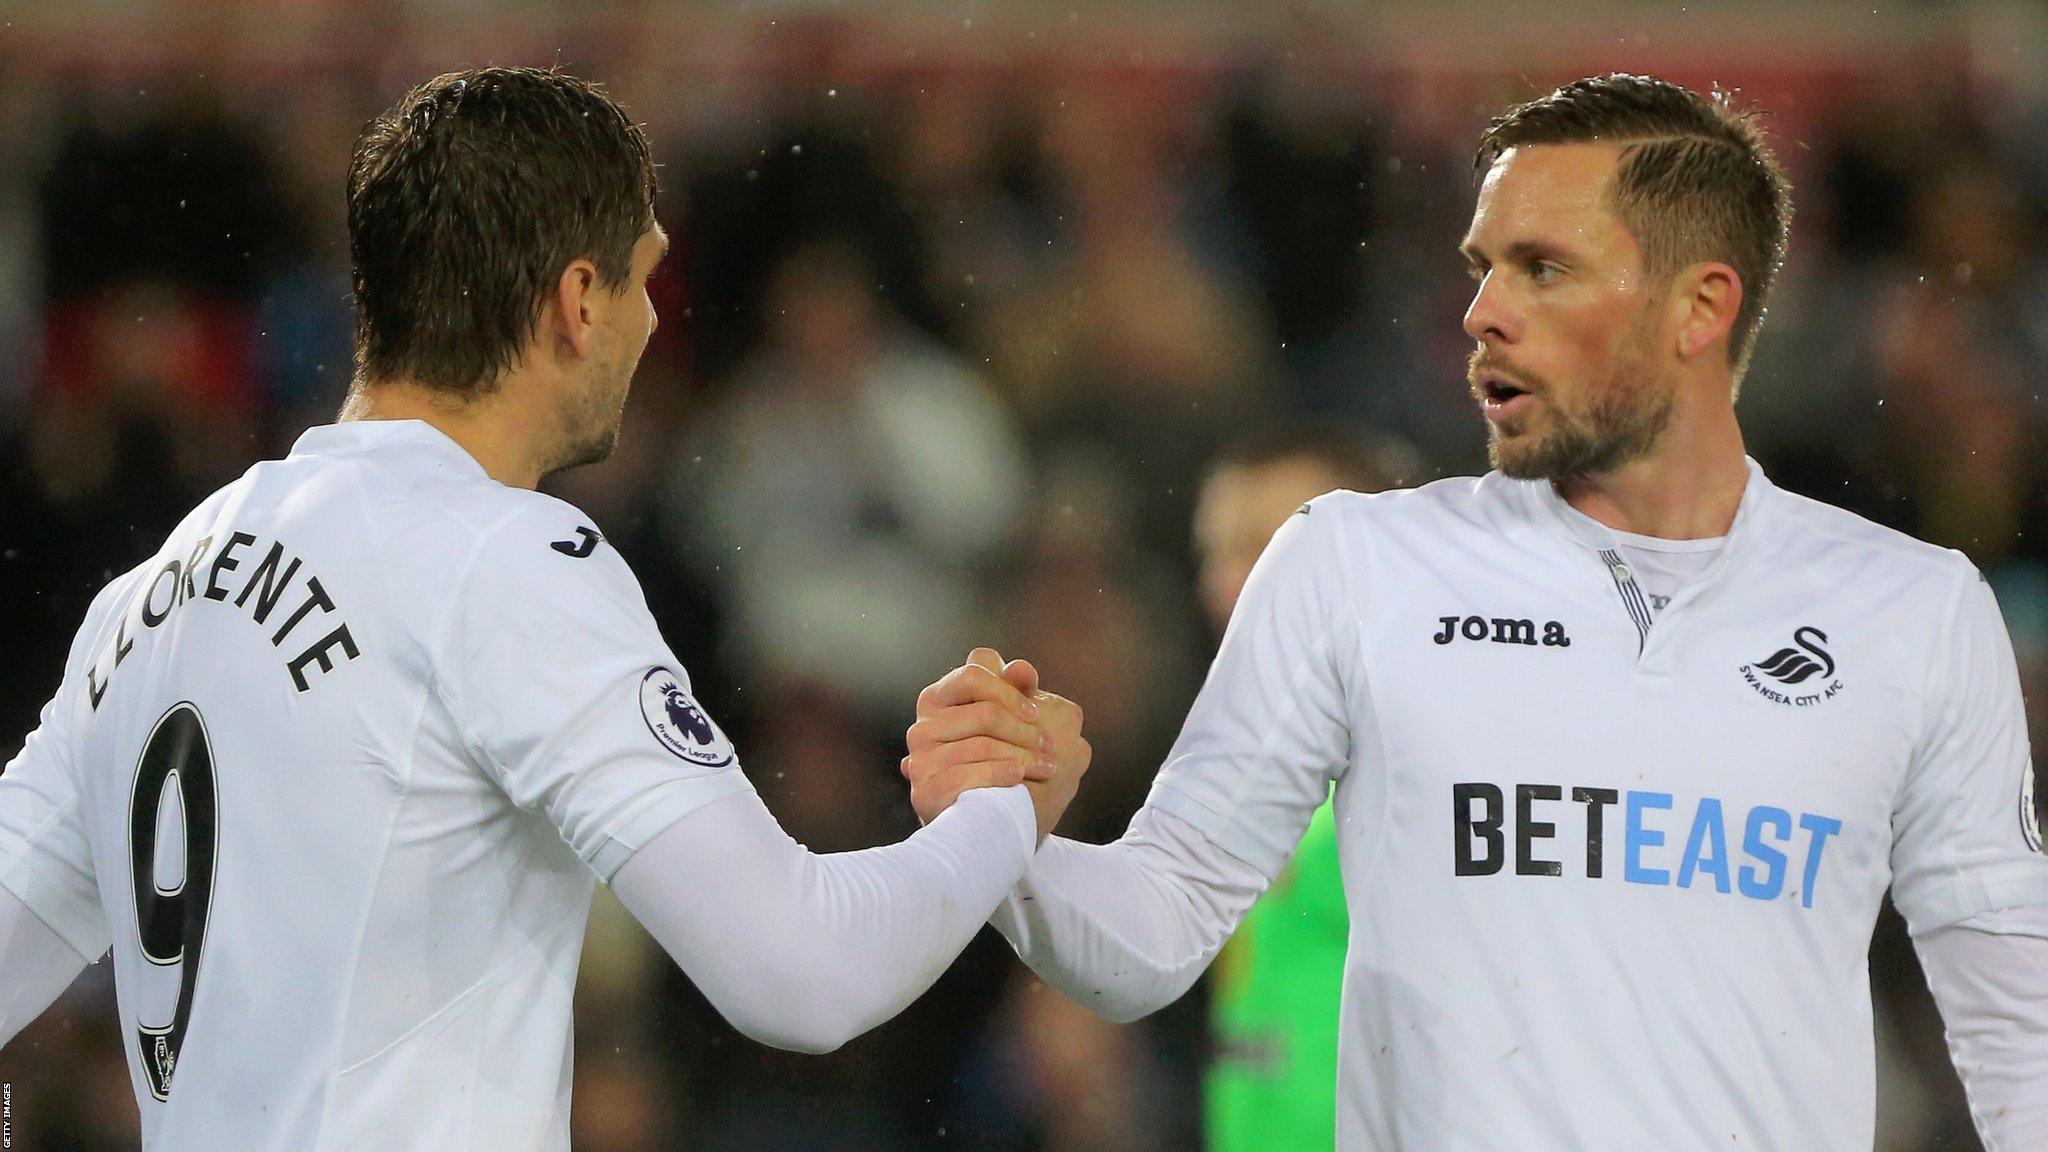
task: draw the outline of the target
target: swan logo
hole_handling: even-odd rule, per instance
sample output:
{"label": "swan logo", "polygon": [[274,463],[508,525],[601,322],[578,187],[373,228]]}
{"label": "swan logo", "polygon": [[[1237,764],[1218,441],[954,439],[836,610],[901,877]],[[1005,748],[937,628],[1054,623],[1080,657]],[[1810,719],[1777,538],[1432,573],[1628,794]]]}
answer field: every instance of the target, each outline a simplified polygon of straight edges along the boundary
{"label": "swan logo", "polygon": [[1798,685],[1818,675],[1824,678],[1832,677],[1835,667],[1832,656],[1820,645],[1828,640],[1825,634],[1812,627],[1801,627],[1793,633],[1794,646],[1781,648],[1766,659],[1753,665],[1756,670],[1786,685]]}
{"label": "swan logo", "polygon": [[662,745],[679,758],[703,767],[722,767],[734,761],[732,745],[683,687],[674,673],[665,668],[657,667],[646,673],[641,683],[640,700],[643,717],[650,731]]}
{"label": "swan logo", "polygon": [[1843,685],[1835,676],[1837,664],[1826,647],[1829,637],[1817,627],[1803,626],[1793,632],[1791,645],[1779,648],[1764,659],[1741,666],[1740,671],[1746,683],[1760,695],[1776,704],[1805,707],[1837,696]]}

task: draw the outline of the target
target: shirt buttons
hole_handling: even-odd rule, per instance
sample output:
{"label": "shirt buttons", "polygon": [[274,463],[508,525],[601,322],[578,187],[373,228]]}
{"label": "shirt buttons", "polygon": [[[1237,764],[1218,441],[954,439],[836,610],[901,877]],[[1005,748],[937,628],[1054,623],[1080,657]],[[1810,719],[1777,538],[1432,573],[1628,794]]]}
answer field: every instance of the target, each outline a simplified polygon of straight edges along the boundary
{"label": "shirt buttons", "polygon": [[1611,574],[1618,581],[1627,582],[1633,578],[1632,568],[1625,564],[1615,564],[1611,566]]}

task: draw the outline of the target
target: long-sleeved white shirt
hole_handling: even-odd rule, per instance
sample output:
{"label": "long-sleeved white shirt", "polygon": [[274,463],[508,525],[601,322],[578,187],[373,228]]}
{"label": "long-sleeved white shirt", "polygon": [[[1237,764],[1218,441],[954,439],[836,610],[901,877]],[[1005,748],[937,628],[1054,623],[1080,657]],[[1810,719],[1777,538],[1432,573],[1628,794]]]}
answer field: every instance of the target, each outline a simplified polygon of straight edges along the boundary
{"label": "long-sleeved white shirt", "polygon": [[593,886],[607,881],[744,1030],[797,1048],[827,1048],[895,1012],[931,982],[1021,876],[1036,836],[1024,789],[978,790],[903,844],[841,856],[814,856],[780,835],[657,629],[628,567],[571,505],[494,482],[461,447],[419,421],[347,423],[308,431],[287,459],[260,464],[189,513],[155,556],[102,591],[75,639],[62,684],[0,786],[0,1011],[10,1033],[62,986],[62,970],[112,950],[121,1021],[146,1149],[567,1148],[573,989]]}
{"label": "long-sleeved white shirt", "polygon": [[[1872,925],[1888,889],[1926,954],[1986,1131],[2003,1122],[1985,1099],[2048,1098],[2039,1069],[2040,1016],[2019,1006],[2048,1000],[2035,938],[1985,928],[2048,905],[2048,865],[2030,803],[2028,751],[2014,660],[1992,596],[1966,560],[1772,487],[1755,466],[1721,552],[1654,617],[1612,535],[1569,511],[1549,486],[1492,476],[1373,496],[1339,493],[1314,501],[1278,534],[1248,583],[1214,666],[1146,805],[1121,843],[1099,849],[1050,840],[996,922],[1039,975],[1115,1019],[1142,1014],[1182,993],[1282,864],[1331,783],[1351,922],[1340,1045],[1339,1149],[1715,1147],[1868,1150],[1875,1116],[1867,955]],[[2022,966],[2001,998],[1970,977],[2004,953]]]}
{"label": "long-sleeved white shirt", "polygon": [[[1184,821],[1155,809],[1141,810],[1126,835],[1114,844],[1097,846],[1051,837],[1033,860],[1028,878],[992,921],[1037,972],[1074,999],[1113,1021],[1132,1021],[1171,1002],[1190,989],[1268,882],[1256,869],[1217,847]],[[1914,941],[1987,1152],[2031,1152],[2048,1146],[2048,907],[2007,908],[1927,933]]]}
{"label": "long-sleeved white shirt", "polygon": [[[768,1045],[805,1052],[828,1052],[898,1014],[938,979],[1020,878],[1036,838],[1034,809],[1024,788],[970,790],[929,826],[899,844],[853,852],[816,855],[788,837],[752,790],[735,793],[678,820],[625,863],[613,880],[612,890],[727,1020],[743,1033]],[[89,962],[12,893],[0,887],[0,1048],[47,1008]],[[389,1138],[405,1144],[403,1127]]]}

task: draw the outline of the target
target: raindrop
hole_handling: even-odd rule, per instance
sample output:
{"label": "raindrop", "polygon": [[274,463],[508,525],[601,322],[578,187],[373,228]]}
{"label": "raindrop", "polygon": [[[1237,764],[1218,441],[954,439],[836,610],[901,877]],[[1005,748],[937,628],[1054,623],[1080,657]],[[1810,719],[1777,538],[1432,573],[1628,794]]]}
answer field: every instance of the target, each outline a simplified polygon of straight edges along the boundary
{"label": "raindrop", "polygon": [[802,156],[803,149],[801,144],[792,144],[790,150],[792,156]]}

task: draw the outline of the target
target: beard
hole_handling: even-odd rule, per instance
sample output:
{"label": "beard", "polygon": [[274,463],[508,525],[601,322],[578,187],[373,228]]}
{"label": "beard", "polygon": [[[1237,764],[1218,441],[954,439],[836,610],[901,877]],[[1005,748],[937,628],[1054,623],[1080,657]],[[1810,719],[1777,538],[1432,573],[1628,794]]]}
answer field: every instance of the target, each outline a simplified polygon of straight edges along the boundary
{"label": "beard", "polygon": [[1511,376],[1530,393],[1536,412],[1511,422],[1492,422],[1489,427],[1489,460],[1493,468],[1514,479],[1562,481],[1577,477],[1607,473],[1648,455],[1657,446],[1671,419],[1675,400],[1673,387],[1658,370],[1651,352],[1652,332],[1638,322],[1604,378],[1576,408],[1558,403],[1556,389],[1546,380],[1517,369],[1484,351],[1474,352],[1468,372],[1476,393],[1481,374],[1497,369]]}
{"label": "beard", "polygon": [[563,434],[543,471],[544,475],[608,459],[616,449],[635,364],[594,363],[587,386],[561,399],[559,403]]}

